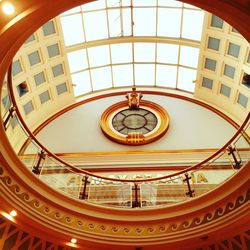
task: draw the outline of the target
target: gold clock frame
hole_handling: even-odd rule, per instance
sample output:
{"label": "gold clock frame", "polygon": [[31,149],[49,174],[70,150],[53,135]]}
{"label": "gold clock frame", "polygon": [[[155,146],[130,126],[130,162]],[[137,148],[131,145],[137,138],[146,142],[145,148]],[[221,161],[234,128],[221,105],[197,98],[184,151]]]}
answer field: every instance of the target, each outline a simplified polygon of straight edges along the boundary
{"label": "gold clock frame", "polygon": [[121,144],[130,145],[142,145],[150,143],[159,139],[164,135],[165,135],[168,129],[170,120],[168,112],[164,108],[157,104],[153,102],[145,100],[140,100],[140,108],[144,108],[152,112],[156,115],[158,121],[158,125],[149,133],[142,136],[137,136],[135,135],[132,139],[128,136],[123,135],[119,133],[114,129],[112,129],[112,118],[120,111],[124,109],[128,109],[128,101],[122,101],[114,104],[108,108],[104,111],[101,117],[100,126],[102,131],[106,137],[113,141]]}

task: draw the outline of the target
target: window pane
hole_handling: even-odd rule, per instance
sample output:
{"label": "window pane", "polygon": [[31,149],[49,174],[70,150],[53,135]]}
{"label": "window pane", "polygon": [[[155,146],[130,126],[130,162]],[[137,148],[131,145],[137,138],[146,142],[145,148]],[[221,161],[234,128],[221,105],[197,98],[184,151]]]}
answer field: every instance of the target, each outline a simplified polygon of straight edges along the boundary
{"label": "window pane", "polygon": [[58,44],[55,44],[51,45],[47,47],[48,53],[50,58],[53,57],[54,57],[60,54],[60,52]]}
{"label": "window pane", "polygon": [[68,16],[64,17],[61,17],[61,22],[64,38],[65,45],[67,46],[84,42],[84,35],[83,31],[82,18],[81,14],[77,14],[75,15]]}
{"label": "window pane", "polygon": [[84,16],[84,26],[85,30],[86,38],[87,41],[103,39],[108,38],[108,34],[107,21],[106,12],[104,11],[98,11],[96,12],[85,13]]}
{"label": "window pane", "polygon": [[210,70],[215,71],[216,67],[216,60],[210,59],[211,58],[206,58],[205,61],[205,68]]}
{"label": "window pane", "polygon": [[208,48],[215,50],[219,50],[220,42],[220,40],[216,38],[210,37],[209,36],[208,43]]}
{"label": "window pane", "polygon": [[100,68],[91,70],[91,74],[92,80],[93,90],[98,90],[107,88],[111,88],[112,86],[111,68],[112,67],[102,67],[104,68]]}
{"label": "window pane", "polygon": [[35,36],[33,33],[24,43],[26,44],[31,42],[35,40]]}
{"label": "window pane", "polygon": [[99,1],[94,1],[89,3],[83,4],[82,7],[83,11],[87,11],[101,9],[105,8],[105,0],[97,0]]}
{"label": "window pane", "polygon": [[134,46],[134,58],[135,62],[154,62],[155,60],[155,44],[153,43],[135,43]]}
{"label": "window pane", "polygon": [[176,64],[178,63],[178,53],[179,47],[178,45],[170,44],[162,44],[158,43],[157,46],[157,62],[163,63]]}
{"label": "window pane", "polygon": [[79,96],[80,95],[85,94],[92,91],[90,81],[89,71],[84,71],[86,72],[81,72],[76,74],[72,74],[72,78],[73,88],[75,96]]}
{"label": "window pane", "polygon": [[114,85],[115,87],[124,86],[129,86],[133,85],[133,69],[132,65],[122,65],[120,66],[113,66],[112,69],[113,73]]}
{"label": "window pane", "polygon": [[183,14],[183,18],[182,37],[184,38],[196,40],[200,40],[201,39],[203,23],[204,13],[203,11],[185,10],[184,10]]}
{"label": "window pane", "polygon": [[247,107],[248,99],[246,96],[240,93],[239,93],[237,101],[237,103],[241,105],[242,107],[246,108]]}
{"label": "window pane", "polygon": [[196,70],[189,69],[181,67],[179,67],[178,82],[177,88],[192,92],[194,91],[195,85],[193,81],[197,80],[196,79]]}
{"label": "window pane", "polygon": [[42,104],[50,100],[50,95],[48,90],[44,92],[39,95],[40,100],[41,104]]}
{"label": "window pane", "polygon": [[234,57],[238,58],[240,50],[240,46],[236,44],[230,42],[229,45],[228,50],[228,54]]}
{"label": "window pane", "polygon": [[27,115],[33,111],[34,109],[34,107],[32,101],[30,101],[23,106],[23,107],[25,115]]}
{"label": "window pane", "polygon": [[136,64],[135,67],[135,85],[154,85],[154,77],[155,65],[153,64]]}
{"label": "window pane", "polygon": [[211,26],[213,27],[222,28],[223,26],[223,20],[215,15],[212,15]]}
{"label": "window pane", "polygon": [[56,86],[57,94],[59,95],[63,93],[67,92],[67,85],[64,81],[64,83],[62,83]]}
{"label": "window pane", "polygon": [[34,74],[34,78],[36,85],[37,86],[38,86],[46,81],[45,78],[44,72],[41,72],[39,73],[35,75]]}
{"label": "window pane", "polygon": [[158,0],[158,5],[161,6],[167,6],[176,7],[180,7],[182,6],[182,2],[181,2],[174,0]]}
{"label": "window pane", "polygon": [[110,64],[110,59],[109,46],[107,45],[103,45],[105,46],[100,46],[96,47],[88,48],[88,52],[90,67],[94,67],[99,66]]}
{"label": "window pane", "polygon": [[176,66],[158,65],[156,67],[156,84],[157,86],[170,87],[175,88],[176,86],[177,68]]}
{"label": "window pane", "polygon": [[29,62],[31,66],[32,66],[41,62],[40,56],[38,51],[36,51],[28,55]]}
{"label": "window pane", "polygon": [[124,44],[112,44],[111,46],[111,50],[112,62],[113,64],[120,63],[132,62],[132,44],[130,43],[126,44],[126,43]]}
{"label": "window pane", "polygon": [[86,53],[86,49],[81,49],[83,50],[79,50],[72,52],[71,52],[67,54],[69,64],[70,72],[75,72],[80,70],[87,69],[88,67],[88,65]]}
{"label": "window pane", "polygon": [[60,75],[64,74],[63,68],[62,64],[58,64],[58,65],[52,67],[53,76],[56,77]]}
{"label": "window pane", "polygon": [[231,89],[231,88],[223,84],[221,84],[220,93],[225,96],[228,97],[230,97]]}
{"label": "window pane", "polygon": [[42,26],[42,31],[43,29],[44,36],[47,36],[55,33],[55,29],[53,21],[50,21],[48,22]]}
{"label": "window pane", "polygon": [[133,24],[134,31],[134,36],[155,36],[156,34],[156,8],[135,8],[134,7],[133,12],[134,26]]}
{"label": "window pane", "polygon": [[224,71],[224,75],[225,75],[231,78],[234,78],[235,70],[235,68],[229,65],[225,64]]}
{"label": "window pane", "polygon": [[180,46],[180,64],[186,66],[193,67],[197,67],[198,63],[199,54],[199,50],[200,49],[191,47],[185,46]]}
{"label": "window pane", "polygon": [[213,87],[213,80],[205,77],[203,77],[202,80],[202,87],[209,88],[207,89],[212,89]]}
{"label": "window pane", "polygon": [[108,14],[109,28],[110,36],[113,37],[121,36],[121,17],[120,10],[116,9],[114,10],[108,10]]}
{"label": "window pane", "polygon": [[179,9],[175,9],[159,8],[158,11],[158,28],[157,35],[160,36],[179,37],[180,37],[180,33],[181,17],[181,10]]}
{"label": "window pane", "polygon": [[14,76],[21,72],[22,72],[22,68],[21,65],[20,60],[17,60],[13,62],[12,67],[12,75]]}

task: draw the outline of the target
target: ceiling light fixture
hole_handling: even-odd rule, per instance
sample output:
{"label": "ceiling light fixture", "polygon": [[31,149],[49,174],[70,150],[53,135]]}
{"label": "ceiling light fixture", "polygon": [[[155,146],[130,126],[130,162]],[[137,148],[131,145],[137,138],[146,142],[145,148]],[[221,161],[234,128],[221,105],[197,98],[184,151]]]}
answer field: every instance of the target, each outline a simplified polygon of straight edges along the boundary
{"label": "ceiling light fixture", "polygon": [[77,241],[77,239],[73,238],[71,239],[71,243],[75,244]]}
{"label": "ceiling light fixture", "polygon": [[13,209],[10,213],[11,218],[12,217],[15,217],[17,214],[18,213],[14,210]]}
{"label": "ceiling light fixture", "polygon": [[7,15],[12,15],[15,11],[15,9],[12,3],[8,2],[2,2],[2,11]]}

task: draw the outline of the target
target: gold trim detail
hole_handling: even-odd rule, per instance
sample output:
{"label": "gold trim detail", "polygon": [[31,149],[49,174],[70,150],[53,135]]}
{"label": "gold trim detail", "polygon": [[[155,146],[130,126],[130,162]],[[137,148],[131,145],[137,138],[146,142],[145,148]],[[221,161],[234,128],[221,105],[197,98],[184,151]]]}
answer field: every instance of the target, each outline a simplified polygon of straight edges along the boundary
{"label": "gold trim detail", "polygon": [[151,111],[151,110],[157,115],[160,122],[158,128],[147,134],[143,135],[137,134],[138,133],[133,134],[129,134],[128,137],[120,135],[113,130],[110,125],[110,122],[115,113],[116,113],[120,110],[127,109],[128,105],[127,101],[122,101],[115,104],[111,106],[102,113],[100,124],[102,131],[105,135],[107,137],[113,141],[121,144],[130,145],[142,145],[150,143],[157,140],[167,133],[168,128],[170,120],[169,115],[165,109],[159,105],[153,102],[145,100],[140,100],[140,107],[147,109]]}

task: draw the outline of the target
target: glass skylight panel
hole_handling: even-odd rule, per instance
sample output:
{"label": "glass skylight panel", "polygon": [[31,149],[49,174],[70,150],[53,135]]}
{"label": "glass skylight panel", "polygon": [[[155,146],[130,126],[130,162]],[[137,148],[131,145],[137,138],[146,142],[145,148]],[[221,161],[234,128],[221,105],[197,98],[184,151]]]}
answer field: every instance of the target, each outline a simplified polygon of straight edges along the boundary
{"label": "glass skylight panel", "polygon": [[139,0],[133,0],[133,6],[156,6],[157,3],[156,0],[149,0],[145,1]]}
{"label": "glass skylight panel", "polygon": [[179,46],[174,44],[164,44],[158,43],[157,46],[157,62],[162,63],[177,64],[178,62],[178,56]]}
{"label": "glass skylight panel", "polygon": [[136,64],[135,66],[134,64],[135,70],[135,85],[148,85],[146,86],[154,85],[155,68],[155,64]]}
{"label": "glass skylight panel", "polygon": [[112,86],[112,80],[111,71],[111,67],[102,67],[104,68],[100,68],[91,70],[92,83],[93,89],[94,90],[99,90],[109,88],[113,87]]}
{"label": "glass skylight panel", "polygon": [[65,15],[77,13],[81,11],[81,10],[80,6],[73,8],[61,14],[61,15]]}
{"label": "glass skylight panel", "polygon": [[86,39],[87,41],[98,40],[108,38],[108,33],[107,20],[106,11],[98,11],[94,12],[84,13],[83,18],[84,16],[84,26],[86,34]]}
{"label": "glass skylight panel", "polygon": [[185,38],[195,40],[199,40],[201,39],[203,23],[204,13],[203,11],[188,10],[184,10],[183,13],[183,20],[182,33],[182,37]]}
{"label": "glass skylight panel", "polygon": [[69,65],[70,71],[71,73],[74,72],[86,69],[88,68],[87,58],[86,53],[86,49],[81,49],[83,50],[79,50],[72,52],[71,52],[67,54]]}
{"label": "glass skylight panel", "polygon": [[121,1],[119,0],[108,0],[107,3],[107,7],[119,7],[121,3]]}
{"label": "glass skylight panel", "polygon": [[121,36],[121,18],[122,18],[120,14],[120,10],[116,9],[112,10],[108,10],[108,14],[109,28],[109,33],[111,37],[114,37]]}
{"label": "glass skylight panel", "polygon": [[199,54],[199,50],[200,49],[191,47],[185,46],[180,46],[180,64],[186,66],[193,67],[197,67],[198,63]]}
{"label": "glass skylight panel", "polygon": [[93,10],[104,9],[106,7],[105,2],[105,0],[97,0],[99,1],[94,1],[89,3],[83,4],[82,7],[83,11],[89,11]]}
{"label": "glass skylight panel", "polygon": [[72,74],[72,78],[73,88],[75,96],[83,95],[84,94],[88,93],[92,91],[91,87],[89,71],[83,71],[85,72],[75,73],[77,74]]}
{"label": "glass skylight panel", "polygon": [[159,36],[176,37],[180,37],[180,33],[181,17],[181,9],[177,9],[159,8],[158,11],[158,26],[157,35]]}
{"label": "glass skylight panel", "polygon": [[178,7],[182,7],[182,2],[181,2],[174,0],[158,0],[158,6],[165,6]]}
{"label": "glass skylight panel", "polygon": [[194,92],[195,86],[194,82],[196,80],[196,76],[197,72],[196,70],[189,69],[181,67],[179,67],[178,73],[178,81],[177,88],[188,91],[193,92]]}
{"label": "glass skylight panel", "polygon": [[61,23],[64,37],[65,45],[68,46],[84,42],[84,36],[83,29],[82,18],[81,14],[77,14],[75,15],[61,17]]}
{"label": "glass skylight panel", "polygon": [[156,34],[156,8],[134,8],[133,11],[133,19],[134,23],[133,27],[134,31],[134,36],[155,36]]}
{"label": "glass skylight panel", "polygon": [[131,21],[131,10],[129,9],[125,9],[123,10],[122,11],[122,24],[123,28],[121,32],[122,34],[122,36],[128,36],[132,35],[132,31],[131,26],[132,28]]}
{"label": "glass skylight panel", "polygon": [[133,68],[132,64],[128,65],[121,65],[113,66],[112,69],[113,73],[114,87],[129,86],[133,85]]}
{"label": "glass skylight panel", "polygon": [[102,45],[104,46],[100,46],[88,48],[88,52],[90,67],[95,67],[99,66],[106,65],[110,64],[110,59],[109,46],[107,45]]}
{"label": "glass skylight panel", "polygon": [[132,62],[132,44],[130,43],[124,43],[119,44],[112,44],[111,47],[111,54],[112,62],[113,64],[122,63]]}
{"label": "glass skylight panel", "polygon": [[175,88],[176,86],[177,68],[177,66],[159,65],[157,65],[156,68],[156,85],[158,86]]}
{"label": "glass skylight panel", "polygon": [[155,48],[156,44],[154,43],[134,43],[134,61],[137,62],[155,62]]}

